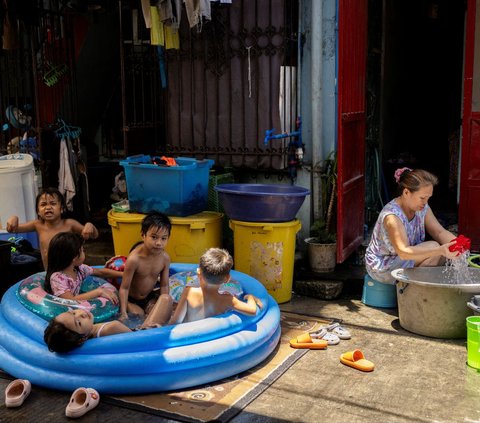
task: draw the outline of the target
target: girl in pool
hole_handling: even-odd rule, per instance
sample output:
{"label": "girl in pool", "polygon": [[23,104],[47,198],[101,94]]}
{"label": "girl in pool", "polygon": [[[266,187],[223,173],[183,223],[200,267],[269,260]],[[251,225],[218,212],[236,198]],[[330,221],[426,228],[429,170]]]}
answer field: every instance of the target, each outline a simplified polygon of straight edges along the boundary
{"label": "girl in pool", "polygon": [[87,300],[98,297],[102,297],[112,301],[114,304],[118,304],[118,296],[115,290],[102,287],[84,293],[80,293],[80,288],[83,282],[90,274],[104,278],[116,278],[122,276],[122,272],[106,268],[93,268],[84,264],[85,256],[83,248],[84,240],[80,234],[69,232],[62,232],[55,235],[50,242],[48,250],[48,262],[47,271],[45,279],[45,290],[54,295],[63,298],[78,301]]}
{"label": "girl in pool", "polygon": [[[64,353],[80,346],[90,338],[100,337],[117,334],[131,332],[132,330],[121,322],[117,320],[101,323],[94,324],[93,316],[89,311],[78,309],[62,313],[51,320],[44,333],[44,340],[51,352]],[[170,318],[172,307],[172,301],[171,297],[162,295],[158,300],[144,322],[138,329],[145,329],[157,327],[165,325]]]}

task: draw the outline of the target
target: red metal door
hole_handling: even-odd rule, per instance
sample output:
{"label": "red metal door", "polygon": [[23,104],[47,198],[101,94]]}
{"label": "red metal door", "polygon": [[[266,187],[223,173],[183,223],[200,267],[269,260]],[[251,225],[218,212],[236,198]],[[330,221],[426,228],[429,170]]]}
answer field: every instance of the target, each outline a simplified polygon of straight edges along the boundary
{"label": "red metal door", "polygon": [[338,194],[337,221],[337,262],[343,262],[363,241],[365,191],[365,123],[366,119],[365,104],[366,69],[367,35],[367,0],[339,0],[338,65]]}
{"label": "red metal door", "polygon": [[480,45],[475,46],[475,40],[480,38],[480,25],[476,25],[480,18],[480,0],[468,0],[467,7],[467,12],[464,69],[464,95],[462,133],[460,188],[459,211],[459,231],[472,239],[472,250],[478,250],[480,246]]}

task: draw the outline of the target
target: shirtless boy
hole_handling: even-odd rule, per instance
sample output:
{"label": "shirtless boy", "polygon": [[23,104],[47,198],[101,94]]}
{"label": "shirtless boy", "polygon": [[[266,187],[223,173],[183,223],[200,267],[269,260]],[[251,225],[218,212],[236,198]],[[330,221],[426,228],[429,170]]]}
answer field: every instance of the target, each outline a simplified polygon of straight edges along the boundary
{"label": "shirtless boy", "polygon": [[[129,313],[140,315],[149,314],[158,297],[162,297],[164,301],[172,302],[169,292],[169,276],[170,258],[165,248],[169,238],[171,229],[171,222],[165,214],[157,212],[153,212],[146,215],[142,221],[141,232],[143,242],[134,248],[130,253],[126,261],[121,285],[119,290],[120,306],[120,319],[126,319]],[[160,284],[160,293],[153,292],[158,280]]]}
{"label": "shirtless boy", "polygon": [[197,271],[200,283],[200,287],[186,287],[182,293],[175,311],[168,324],[176,324],[194,321],[224,313],[229,310],[233,310],[248,315],[255,315],[257,311],[257,306],[263,308],[262,302],[256,297],[250,294],[245,295],[244,298],[248,302],[244,302],[229,294],[219,294],[218,289],[221,284],[227,282],[230,278],[230,271],[233,265],[233,259],[227,251],[219,248],[210,248],[200,259],[199,267]]}
{"label": "shirtless boy", "polygon": [[63,195],[56,188],[47,188],[36,197],[36,208],[38,219],[19,224],[18,216],[12,216],[7,220],[6,227],[7,231],[11,233],[20,233],[36,231],[39,239],[40,249],[43,265],[47,270],[48,258],[48,248],[51,240],[57,233],[64,232],[72,232],[81,234],[84,239],[94,239],[98,237],[98,232],[96,228],[93,224],[88,222],[84,225],[73,219],[66,219],[62,218],[62,213],[67,209]]}

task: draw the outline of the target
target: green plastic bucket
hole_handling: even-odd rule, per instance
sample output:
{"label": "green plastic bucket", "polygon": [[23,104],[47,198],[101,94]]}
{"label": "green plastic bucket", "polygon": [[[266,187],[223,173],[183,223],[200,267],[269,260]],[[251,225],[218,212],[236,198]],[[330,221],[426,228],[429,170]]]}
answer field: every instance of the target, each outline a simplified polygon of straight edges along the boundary
{"label": "green plastic bucket", "polygon": [[480,316],[470,316],[466,318],[467,332],[467,364],[471,367],[476,369],[480,369]]}

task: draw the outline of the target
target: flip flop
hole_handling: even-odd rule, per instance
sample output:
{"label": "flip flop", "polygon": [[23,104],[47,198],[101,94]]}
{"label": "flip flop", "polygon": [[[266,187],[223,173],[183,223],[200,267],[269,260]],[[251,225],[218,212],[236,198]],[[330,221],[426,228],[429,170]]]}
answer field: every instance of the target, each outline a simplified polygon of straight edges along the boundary
{"label": "flip flop", "polygon": [[323,328],[317,331],[309,333],[312,339],[322,339],[326,341],[327,341],[328,345],[336,345],[340,342],[340,338],[335,334],[327,331],[327,330]]}
{"label": "flip flop", "polygon": [[24,401],[31,392],[31,385],[30,381],[23,379],[16,379],[10,383],[7,387],[5,391],[5,406],[9,408],[18,407],[22,405]]}
{"label": "flip flop", "polygon": [[374,363],[370,361],[365,359],[363,352],[357,349],[356,350],[350,351],[343,353],[340,357],[340,361],[344,364],[351,367],[365,372],[369,372],[374,370]]}
{"label": "flip flop", "polygon": [[97,406],[99,402],[100,396],[96,390],[92,388],[85,388],[81,387],[74,391],[66,408],[65,413],[67,417],[77,418],[82,416]]}
{"label": "flip flop", "polygon": [[341,326],[340,323],[336,322],[326,326],[325,326],[319,329],[325,329],[333,333],[343,340],[351,339],[351,335],[349,331]]}
{"label": "flip flop", "polygon": [[309,333],[303,333],[295,338],[290,340],[290,345],[292,348],[303,349],[326,349],[328,345],[328,341],[321,339],[312,339]]}

